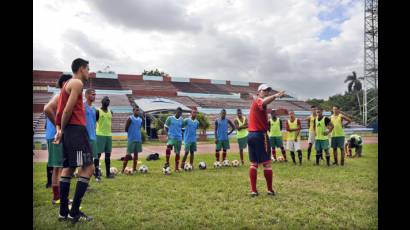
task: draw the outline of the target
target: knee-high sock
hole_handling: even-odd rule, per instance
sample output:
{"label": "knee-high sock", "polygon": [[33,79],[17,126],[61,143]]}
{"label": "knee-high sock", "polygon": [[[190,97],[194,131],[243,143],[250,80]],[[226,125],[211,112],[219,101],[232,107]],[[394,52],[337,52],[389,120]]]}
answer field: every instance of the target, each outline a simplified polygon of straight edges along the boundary
{"label": "knee-high sock", "polygon": [[281,150],[282,154],[285,160],[287,160],[286,153],[286,152],[283,146],[282,145]]}
{"label": "knee-high sock", "polygon": [[316,164],[319,165],[319,162],[322,156],[322,151],[317,151],[316,154]]}
{"label": "knee-high sock", "polygon": [[266,180],[267,186],[268,191],[273,191],[272,186],[272,175],[273,175],[271,166],[269,165],[265,166],[264,167],[264,175]]}
{"label": "knee-high sock", "polygon": [[58,200],[60,196],[59,193],[59,185],[52,185],[53,196],[53,200]]}
{"label": "knee-high sock", "polygon": [[106,172],[106,176],[109,176],[110,174],[110,157],[111,153],[105,153],[105,160]]}
{"label": "knee-high sock", "polygon": [[240,153],[240,159],[242,164],[244,162],[243,157],[243,150],[240,150],[239,155]]}
{"label": "knee-high sock", "polygon": [[296,164],[295,155],[296,154],[292,151],[290,151],[291,157],[294,164]]}
{"label": "knee-high sock", "polygon": [[220,161],[220,152],[218,151],[216,151],[215,155],[216,157],[216,161]]}
{"label": "knee-high sock", "polygon": [[222,156],[223,158],[223,162],[226,158],[227,154],[226,150],[223,150]]}
{"label": "knee-high sock", "polygon": [[250,184],[251,188],[251,192],[257,192],[256,186],[257,176],[257,171],[258,165],[253,163],[251,163],[249,170]]}
{"label": "knee-high sock", "polygon": [[171,152],[171,150],[172,149],[168,148],[166,150],[166,162],[169,166],[169,160]]}
{"label": "knee-high sock", "polygon": [[302,164],[302,151],[301,150],[297,150],[298,154],[299,164]]}
{"label": "knee-high sock", "polygon": [[52,175],[53,167],[51,167],[47,166],[46,173],[47,171],[47,184],[50,185],[52,184]]}
{"label": "knee-high sock", "polygon": [[98,171],[99,167],[99,158],[94,158],[94,163],[95,171],[95,175],[97,175],[97,173],[99,170]]}
{"label": "knee-high sock", "polygon": [[192,167],[193,165],[194,157],[194,153],[192,150],[190,153],[190,163]]}
{"label": "knee-high sock", "polygon": [[337,149],[333,149],[334,163],[338,164],[336,163],[338,163],[338,158]]}
{"label": "knee-high sock", "polygon": [[179,163],[180,155],[178,154],[176,154],[175,159],[175,169],[178,170],[179,168]]}
{"label": "knee-high sock", "polygon": [[80,176],[78,179],[76,187],[76,190],[74,195],[72,207],[71,211],[71,215],[73,215],[73,216],[78,214],[80,205],[83,197],[87,189],[89,182],[89,178]]}
{"label": "knee-high sock", "polygon": [[276,156],[276,152],[275,148],[272,148],[272,155],[275,160],[277,159]]}
{"label": "knee-high sock", "polygon": [[65,177],[61,176],[60,179],[60,215],[65,216],[67,216],[69,211],[68,206],[68,196],[69,194],[71,177]]}
{"label": "knee-high sock", "polygon": [[341,150],[341,165],[344,165],[345,152],[343,147]]}
{"label": "knee-high sock", "polygon": [[312,146],[312,142],[311,144],[310,142],[307,150],[308,155],[307,156],[309,161],[310,159]]}
{"label": "knee-high sock", "polygon": [[122,173],[123,172],[124,172],[125,169],[128,163],[129,157],[128,153],[124,158],[123,163]]}
{"label": "knee-high sock", "polygon": [[325,150],[326,156],[326,160],[328,167],[330,164],[330,155],[329,150]]}
{"label": "knee-high sock", "polygon": [[136,171],[137,164],[138,160],[138,154],[134,154],[133,159],[133,170]]}
{"label": "knee-high sock", "polygon": [[181,169],[184,169],[185,164],[188,154],[188,152],[185,152],[183,157],[182,160],[181,165]]}

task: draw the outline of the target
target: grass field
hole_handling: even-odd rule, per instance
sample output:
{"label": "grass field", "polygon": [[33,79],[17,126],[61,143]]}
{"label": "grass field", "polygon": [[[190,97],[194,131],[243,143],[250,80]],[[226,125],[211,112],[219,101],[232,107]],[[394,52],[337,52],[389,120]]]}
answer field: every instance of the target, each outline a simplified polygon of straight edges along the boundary
{"label": "grass field", "polygon": [[[266,195],[266,185],[262,170],[258,169],[258,178],[257,185],[260,195],[254,198],[249,197],[248,167],[212,169],[214,154],[198,155],[195,160],[196,164],[202,159],[207,163],[208,169],[189,172],[174,173],[169,176],[164,176],[161,171],[164,158],[154,162],[141,162],[149,167],[149,174],[129,176],[119,175],[113,180],[104,180],[100,183],[96,183],[94,177],[90,183],[90,189],[83,198],[82,211],[95,218],[91,223],[79,223],[74,226],[70,223],[57,221],[58,208],[51,205],[52,189],[45,189],[46,178],[45,171],[45,163],[33,163],[34,176],[33,181],[33,229],[40,229],[377,229],[378,192],[377,175],[377,144],[364,145],[364,156],[359,159],[347,159],[345,167],[326,167],[324,163],[319,167],[313,166],[313,161],[306,161],[306,152],[304,152],[304,166],[294,166],[290,163],[273,163],[274,187],[278,193],[274,198]],[[238,154],[228,152],[228,159],[239,159]],[[76,180],[72,179],[70,198],[72,199]],[[112,161],[115,167],[120,168],[121,161]],[[173,167],[173,158],[171,158],[171,167]]]}

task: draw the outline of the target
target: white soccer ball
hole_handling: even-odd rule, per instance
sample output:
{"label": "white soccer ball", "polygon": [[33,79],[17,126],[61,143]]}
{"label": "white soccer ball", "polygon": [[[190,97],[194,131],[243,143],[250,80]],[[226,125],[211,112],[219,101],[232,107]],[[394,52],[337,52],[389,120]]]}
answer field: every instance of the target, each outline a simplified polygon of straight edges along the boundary
{"label": "white soccer ball", "polygon": [[220,168],[222,166],[221,162],[217,161],[215,162],[214,162],[213,166],[214,164],[214,168]]}
{"label": "white soccer ball", "polygon": [[170,175],[171,173],[171,168],[169,167],[165,167],[167,168],[163,168],[163,171],[164,175]]}
{"label": "white soccer ball", "polygon": [[145,165],[143,165],[139,167],[139,172],[143,173],[147,173],[148,171],[148,167]]}
{"label": "white soccer ball", "polygon": [[115,175],[116,174],[118,173],[118,169],[115,167],[111,167],[110,169],[110,173]]}
{"label": "white soccer ball", "polygon": [[133,173],[133,169],[129,167],[126,167],[124,170],[124,174],[129,175],[131,175]]}
{"label": "white soccer ball", "polygon": [[206,167],[207,167],[205,162],[202,161],[200,162],[198,167],[200,168],[198,169],[206,169]]}
{"label": "white soccer ball", "polygon": [[232,166],[235,167],[239,167],[240,166],[240,162],[237,160],[233,160],[232,162]]}
{"label": "white soccer ball", "polygon": [[223,163],[224,168],[225,167],[229,167],[230,165],[230,164],[229,160],[224,160]]}
{"label": "white soccer ball", "polygon": [[192,171],[193,170],[193,166],[190,164],[185,164],[184,166],[184,170],[187,171]]}
{"label": "white soccer ball", "polygon": [[277,156],[277,161],[279,162],[283,162],[284,161],[284,157],[283,156],[279,156],[278,158]]}

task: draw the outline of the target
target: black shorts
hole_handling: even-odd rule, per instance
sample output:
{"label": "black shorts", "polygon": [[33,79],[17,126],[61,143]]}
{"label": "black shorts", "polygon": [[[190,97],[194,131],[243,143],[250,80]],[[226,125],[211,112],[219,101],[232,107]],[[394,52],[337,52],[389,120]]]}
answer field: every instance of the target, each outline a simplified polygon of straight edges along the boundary
{"label": "black shorts", "polygon": [[67,125],[64,130],[62,137],[63,153],[63,168],[71,168],[91,165],[93,163],[92,156],[92,150],[90,145],[89,140],[88,134],[85,126],[75,125]]}
{"label": "black shorts", "polygon": [[269,163],[271,160],[270,145],[269,138],[266,132],[249,132],[248,137],[248,144],[249,158],[250,162],[260,164]]}

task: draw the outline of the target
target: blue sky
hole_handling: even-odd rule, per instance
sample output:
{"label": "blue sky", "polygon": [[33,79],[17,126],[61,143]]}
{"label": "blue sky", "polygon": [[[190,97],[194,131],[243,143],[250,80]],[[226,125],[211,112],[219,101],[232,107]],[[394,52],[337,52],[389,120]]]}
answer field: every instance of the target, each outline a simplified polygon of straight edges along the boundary
{"label": "blue sky", "polygon": [[340,32],[339,28],[340,24],[349,19],[347,12],[352,5],[354,1],[351,1],[345,4],[341,4],[340,5],[341,1],[335,1],[337,2],[326,0],[319,0],[319,5],[325,6],[326,10],[322,11],[318,14],[318,18],[322,21],[331,23],[333,26],[327,26],[320,32],[319,37],[320,40],[330,40],[335,37],[339,36]]}

